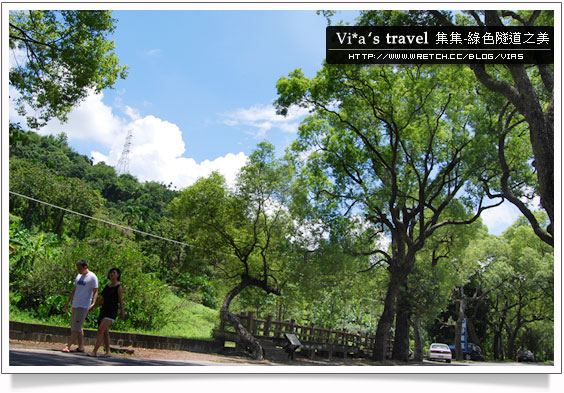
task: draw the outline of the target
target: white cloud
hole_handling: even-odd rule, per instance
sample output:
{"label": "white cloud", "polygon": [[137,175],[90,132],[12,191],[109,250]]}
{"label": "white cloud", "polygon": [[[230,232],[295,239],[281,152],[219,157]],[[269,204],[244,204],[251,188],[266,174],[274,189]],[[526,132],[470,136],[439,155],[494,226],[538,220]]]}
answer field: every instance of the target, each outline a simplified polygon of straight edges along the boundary
{"label": "white cloud", "polygon": [[297,107],[290,108],[287,116],[277,115],[274,106],[270,105],[261,105],[259,104],[246,109],[242,108],[221,115],[223,118],[223,124],[233,127],[237,126],[252,127],[250,133],[257,139],[264,138],[270,129],[277,128],[286,133],[296,133],[301,119],[308,114],[308,109]]}
{"label": "white cloud", "polygon": [[501,235],[508,227],[514,223],[521,214],[519,210],[515,206],[508,202],[505,202],[497,207],[485,210],[481,215],[482,223],[488,227],[488,233],[495,235]]}
{"label": "white cloud", "polygon": [[144,53],[148,56],[155,56],[160,54],[161,52],[161,50],[159,49],[152,49],[147,51]]}
{"label": "white cloud", "polygon": [[76,107],[72,111],[69,115],[67,123],[62,123],[56,119],[52,120],[37,132],[43,135],[64,133],[68,136],[69,140],[90,141],[106,146],[110,146],[126,132],[127,121],[117,116],[113,113],[112,108],[106,105],[102,102],[103,94],[91,94],[82,102]]}
{"label": "white cloud", "polygon": [[[142,117],[138,110],[125,105],[117,105],[126,117],[118,116],[110,107],[103,103],[103,94],[91,94],[69,114],[67,122],[62,124],[56,119],[51,121],[38,132],[43,135],[65,133],[71,142],[76,141],[90,141],[106,151],[91,151],[90,155],[95,163],[103,161],[109,165],[116,166],[122,153],[128,131],[132,130],[132,143],[129,155],[129,172],[141,181],[157,181],[167,184],[171,183],[180,190],[192,184],[200,177],[207,176],[213,171],[219,171],[225,178],[229,185],[233,185],[239,170],[246,163],[247,157],[243,152],[236,154],[230,153],[212,161],[208,160],[198,163],[193,159],[182,156],[186,150],[181,131],[177,125],[150,115]],[[10,121],[18,121],[18,116],[10,105]]]}
{"label": "white cloud", "polygon": [[125,106],[124,112],[132,119],[130,120],[137,120],[141,118],[139,111],[129,106]]}
{"label": "white cloud", "polygon": [[9,63],[9,67],[10,69],[14,67],[21,66],[25,66],[28,60],[28,56],[26,51],[22,49],[18,48],[10,48],[9,51],[9,55],[8,59]]}

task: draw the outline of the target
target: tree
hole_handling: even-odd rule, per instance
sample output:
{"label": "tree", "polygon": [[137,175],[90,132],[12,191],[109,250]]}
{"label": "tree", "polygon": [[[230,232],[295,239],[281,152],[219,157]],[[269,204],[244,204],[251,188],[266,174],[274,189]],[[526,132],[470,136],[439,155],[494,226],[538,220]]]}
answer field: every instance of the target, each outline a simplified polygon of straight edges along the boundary
{"label": "tree", "polygon": [[[464,296],[458,296],[458,301],[463,301],[470,311],[468,316],[469,320],[475,319],[472,314],[485,307],[488,311],[483,318],[487,328],[492,336],[488,345],[492,350],[495,359],[514,358],[519,344],[525,341],[523,336],[528,330],[533,331],[536,322],[553,322],[553,250],[537,238],[525,218],[521,217],[500,236],[486,236],[468,247],[465,259],[476,267],[468,285],[464,287]],[[543,223],[548,220],[545,214],[537,213],[536,219]],[[530,340],[526,345],[533,345],[535,340]],[[552,348],[543,348],[549,354]]]}
{"label": "tree", "polygon": [[[480,233],[488,231],[479,220],[470,225],[448,226],[441,228],[428,240],[418,256],[413,270],[405,286],[399,295],[398,302],[407,305],[401,312],[396,313],[396,321],[395,340],[403,339],[407,340],[408,336],[405,332],[401,334],[402,330],[408,329],[412,325],[415,339],[414,360],[422,360],[423,356],[422,348],[423,344],[422,332],[424,324],[429,321],[433,321],[449,303],[453,290],[463,284],[471,272],[463,257],[468,244],[478,237]],[[454,219],[464,211],[462,204],[453,204],[447,213]],[[461,353],[459,348],[457,353]]]}
{"label": "tree", "polygon": [[[527,343],[523,336],[528,328],[532,328],[536,321],[553,322],[554,298],[554,273],[552,249],[548,247],[537,239],[532,231],[526,224],[526,218],[521,218],[505,231],[501,240],[506,243],[506,255],[500,255],[491,262],[500,264],[488,272],[492,275],[486,277],[486,284],[499,280],[502,285],[492,291],[491,298],[495,299],[495,303],[503,306],[494,314],[500,323],[497,327],[500,343],[502,343],[503,331],[505,331],[507,357],[514,359],[520,346],[533,344]],[[547,218],[544,214],[536,214],[538,222],[546,222]]]}
{"label": "tree", "polygon": [[224,273],[224,278],[231,280],[236,279],[236,285],[229,290],[224,299],[220,312],[220,318],[232,324],[239,336],[250,348],[254,358],[263,360],[264,354],[261,345],[245,328],[238,317],[230,310],[231,302],[244,290],[251,287],[259,288],[268,294],[280,295],[281,283],[276,279],[283,266],[285,246],[291,233],[291,222],[288,218],[287,210],[284,206],[288,193],[288,185],[292,175],[290,168],[274,157],[274,147],[263,141],[249,157],[249,161],[241,170],[238,177],[235,190],[228,189],[222,176],[215,172],[207,178],[200,179],[193,185],[180,192],[179,196],[171,203],[171,210],[177,218],[186,220],[192,231],[197,234],[199,242],[218,269]]}
{"label": "tree", "polygon": [[10,159],[17,158],[23,158],[37,162],[49,169],[54,173],[60,176],[69,177],[83,178],[92,165],[91,161],[87,156],[76,153],[67,145],[67,136],[63,133],[56,135],[41,136],[32,131],[24,131],[16,124],[10,123]]}
{"label": "tree", "polygon": [[[64,178],[56,176],[49,171],[31,163],[26,160],[12,159],[10,163],[10,190],[23,196],[15,195],[11,196],[11,211],[22,215],[24,226],[28,228],[38,225],[41,229],[53,232],[59,235],[63,233],[63,224],[67,211],[62,209],[68,209],[89,216],[93,215],[102,207],[102,198],[85,182],[77,178]],[[85,236],[86,227],[89,221],[86,217],[72,217],[78,221],[78,227],[75,234],[81,238]],[[57,207],[47,206],[35,201],[37,200],[51,204]]]}
{"label": "tree", "polygon": [[91,91],[99,92],[105,88],[112,87],[118,77],[124,79],[127,74],[127,67],[118,65],[118,59],[114,52],[114,42],[107,38],[114,31],[116,20],[111,17],[111,11],[91,11],[69,10],[54,11],[46,10],[31,10],[27,11],[11,11],[9,17],[9,49],[23,51],[25,59],[10,69],[9,82],[21,95],[16,101],[19,113],[26,115],[25,104],[39,113],[38,118],[31,116],[27,117],[28,126],[38,128],[54,117],[64,121],[71,108],[81,102]]}
{"label": "tree", "polygon": [[[277,82],[279,96],[276,102],[278,113],[285,114],[292,104],[310,108],[313,114],[300,125],[299,139],[292,146],[296,162],[309,179],[311,195],[325,219],[358,211],[378,231],[385,233],[391,238],[391,250],[374,249],[372,254],[380,256],[379,262],[387,265],[390,278],[383,310],[376,332],[375,359],[384,360],[387,340],[394,319],[397,294],[413,268],[417,254],[436,230],[447,225],[460,225],[474,222],[483,210],[490,207],[483,204],[483,190],[472,187],[471,180],[478,176],[484,157],[480,149],[481,138],[478,131],[470,131],[479,113],[473,110],[472,102],[476,99],[472,79],[462,67],[370,67],[325,65],[313,80],[306,78],[300,70],[295,70]],[[457,219],[449,219],[442,214],[459,198],[473,214]],[[407,360],[408,348],[402,348],[395,352],[401,354],[401,359]],[[397,340],[398,345],[405,345],[405,340]]]}
{"label": "tree", "polygon": [[[537,175],[537,182],[532,185],[540,197],[542,206],[549,216],[549,225],[543,230],[526,204],[521,201],[521,195],[514,193],[512,188],[503,185],[514,171],[504,160],[503,152],[506,140],[500,137],[499,142],[499,158],[502,170],[499,176],[502,184],[501,191],[505,198],[515,205],[527,218],[540,238],[553,246],[554,198],[554,79],[552,67],[548,64],[536,64],[532,66],[517,64],[500,65],[468,64],[477,80],[488,89],[504,98],[525,120],[529,127],[529,140],[534,157],[532,163]],[[494,26],[515,25],[527,26],[540,25],[553,26],[553,11],[466,11],[469,17],[454,16],[450,11],[367,11],[362,13],[359,21],[360,25],[437,25],[449,26],[457,24],[462,25]],[[501,118],[513,111],[502,104],[499,108]],[[509,130],[505,128],[502,132],[506,135]]]}

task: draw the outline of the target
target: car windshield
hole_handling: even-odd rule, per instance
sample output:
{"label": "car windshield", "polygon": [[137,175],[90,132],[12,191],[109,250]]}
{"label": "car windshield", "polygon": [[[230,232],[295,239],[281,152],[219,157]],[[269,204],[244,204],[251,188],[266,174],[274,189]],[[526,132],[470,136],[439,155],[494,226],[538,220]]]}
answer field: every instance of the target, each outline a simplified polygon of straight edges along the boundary
{"label": "car windshield", "polygon": [[431,347],[433,349],[439,349],[446,350],[450,350],[448,346],[445,344],[432,344]]}

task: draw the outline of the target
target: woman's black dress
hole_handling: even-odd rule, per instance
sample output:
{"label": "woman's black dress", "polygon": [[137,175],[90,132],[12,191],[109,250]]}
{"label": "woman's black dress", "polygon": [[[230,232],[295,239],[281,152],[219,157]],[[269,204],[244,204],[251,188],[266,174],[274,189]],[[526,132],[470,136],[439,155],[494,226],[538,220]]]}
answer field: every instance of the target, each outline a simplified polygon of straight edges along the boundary
{"label": "woman's black dress", "polygon": [[117,317],[118,309],[119,305],[118,290],[121,284],[119,284],[113,287],[106,285],[101,294],[103,302],[98,320],[99,325],[104,318],[109,318],[115,321]]}

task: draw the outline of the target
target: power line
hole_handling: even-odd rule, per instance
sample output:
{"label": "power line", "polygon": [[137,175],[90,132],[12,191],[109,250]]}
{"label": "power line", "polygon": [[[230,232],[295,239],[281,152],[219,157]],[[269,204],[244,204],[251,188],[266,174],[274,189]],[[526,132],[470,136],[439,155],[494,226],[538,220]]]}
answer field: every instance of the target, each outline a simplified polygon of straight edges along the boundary
{"label": "power line", "polygon": [[[17,196],[51,207],[62,210],[66,212],[80,216],[103,223],[109,225],[117,227],[126,230],[138,233],[145,236],[152,237],[157,239],[166,241],[191,248],[197,249],[204,250],[204,249],[200,247],[175,240],[166,238],[161,236],[142,231],[129,227],[98,218],[74,211],[40,200],[21,194],[11,191],[8,192],[11,194]],[[229,257],[236,258],[236,257],[232,255],[219,252],[214,252],[218,255]]]}

